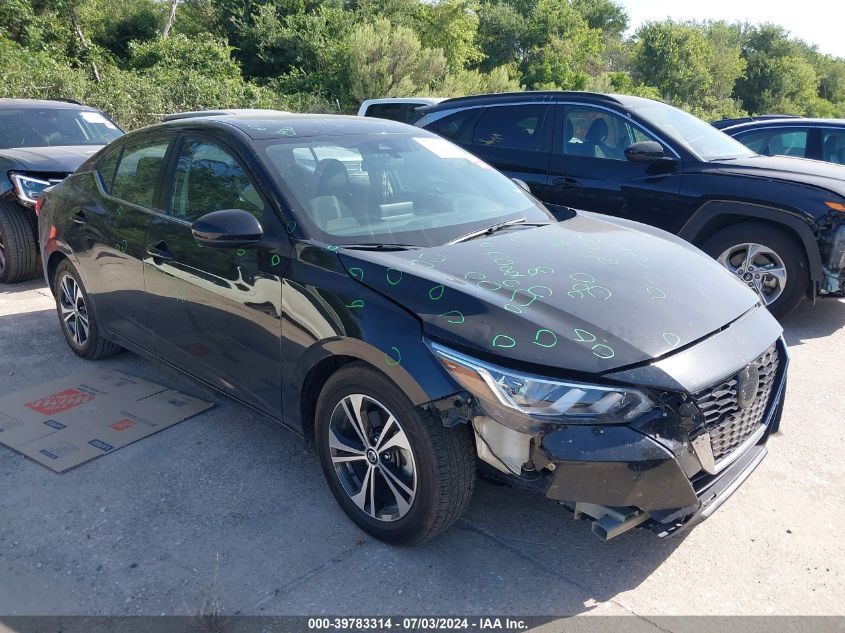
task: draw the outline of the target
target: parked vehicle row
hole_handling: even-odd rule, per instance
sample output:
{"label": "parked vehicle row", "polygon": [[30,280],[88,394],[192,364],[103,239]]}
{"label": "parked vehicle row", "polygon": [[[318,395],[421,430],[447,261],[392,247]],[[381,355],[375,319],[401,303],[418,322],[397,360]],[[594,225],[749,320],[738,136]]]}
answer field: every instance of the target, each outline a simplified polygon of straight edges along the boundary
{"label": "parked vehicle row", "polygon": [[[793,310],[804,297],[845,294],[845,166],[761,155],[695,117],[663,103],[637,97],[576,92],[537,92],[454,98],[420,110],[426,114],[415,124],[453,141],[506,174],[526,182],[534,195],[562,218],[572,207],[650,224],[678,235],[710,254],[756,292],[771,312],[780,318]],[[841,137],[830,129],[823,138],[831,151],[838,147]],[[776,125],[776,121],[759,122],[760,129]]]}
{"label": "parked vehicle row", "polygon": [[92,108],[74,103],[36,100],[0,99],[0,283],[12,283],[29,279],[37,275],[39,262],[36,231],[35,202],[44,189],[62,180],[105,144],[123,134],[120,128],[104,114]]}
{"label": "parked vehicle row", "polygon": [[[674,201],[690,199],[730,164],[722,152],[737,145],[724,135],[686,144],[652,132],[647,122],[665,120],[698,134],[694,123],[665,110],[627,115],[608,100],[597,106],[539,99],[497,108],[480,99],[437,104],[427,116],[429,126],[472,149],[472,153],[425,129],[372,118],[258,113],[179,117],[116,139],[38,199],[40,245],[45,277],[55,295],[60,325],[70,348],[82,358],[99,359],[125,348],[167,363],[274,418],[315,443],[329,488],[347,515],[367,533],[391,543],[418,543],[454,524],[471,498],[477,463],[502,479],[563,503],[607,539],[639,526],[672,535],[711,515],[758,466],[781,419],[788,358],[780,327],[755,292],[702,252],[670,233],[634,221],[556,206],[554,215],[532,195],[474,154],[487,156],[527,182],[542,200],[567,177],[585,204],[606,192],[622,210],[655,207],[656,224],[678,225],[667,200],[652,192],[678,187]],[[604,161],[612,161],[627,180],[613,186]],[[740,168],[733,176],[738,191],[751,179]],[[784,264],[790,260],[785,242],[772,247]],[[760,253],[748,249],[746,270]],[[704,153],[719,160],[705,169]],[[565,171],[583,161],[586,172]]]}

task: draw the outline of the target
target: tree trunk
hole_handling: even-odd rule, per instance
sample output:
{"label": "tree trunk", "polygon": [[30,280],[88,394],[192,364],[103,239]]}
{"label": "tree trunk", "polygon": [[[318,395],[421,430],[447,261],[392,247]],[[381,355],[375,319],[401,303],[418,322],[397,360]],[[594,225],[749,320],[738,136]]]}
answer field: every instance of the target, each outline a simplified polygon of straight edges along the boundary
{"label": "tree trunk", "polygon": [[168,17],[161,34],[162,39],[167,38],[175,20],[178,0],[171,0],[170,5],[170,9]]}
{"label": "tree trunk", "polygon": [[101,79],[96,62],[93,58],[89,44],[83,32],[75,7],[71,7],[70,14],[73,28],[76,36],[79,42],[80,48],[84,55],[90,61],[93,77],[96,83],[100,83]]}

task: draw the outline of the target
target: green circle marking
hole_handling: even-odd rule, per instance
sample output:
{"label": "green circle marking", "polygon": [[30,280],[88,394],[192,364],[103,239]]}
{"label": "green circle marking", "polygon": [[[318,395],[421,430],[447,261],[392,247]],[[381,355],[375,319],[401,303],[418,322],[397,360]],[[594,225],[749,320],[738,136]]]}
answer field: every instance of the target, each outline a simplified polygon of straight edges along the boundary
{"label": "green circle marking", "polygon": [[296,221],[292,220],[287,222],[286,227],[289,234],[292,234],[296,228],[297,225]]}
{"label": "green circle marking", "polygon": [[534,344],[542,347],[549,348],[556,346],[558,342],[557,335],[553,332],[547,329],[541,328],[536,331],[534,339]]}
{"label": "green circle marking", "polygon": [[385,359],[386,363],[390,366],[398,366],[401,362],[401,355],[400,350],[396,347],[392,345],[391,350],[395,354],[396,358],[394,358],[387,354],[385,354]]}
{"label": "green circle marking", "polygon": [[492,345],[493,347],[504,348],[512,348],[516,346],[516,342],[515,339],[507,335],[502,334],[498,334],[493,338]]}
{"label": "green circle marking", "polygon": [[435,301],[439,300],[443,297],[445,290],[444,286],[441,284],[433,287],[429,290],[428,294],[430,299]]}
{"label": "green circle marking", "polygon": [[392,268],[388,268],[386,272],[386,277],[389,284],[394,286],[400,283],[402,279],[403,275],[402,271]]}
{"label": "green circle marking", "polygon": [[439,316],[445,317],[450,324],[460,324],[464,323],[465,319],[464,315],[459,311],[454,310],[443,313]]}
{"label": "green circle marking", "polygon": [[271,256],[271,266],[277,266],[280,262],[280,257],[275,254]]}
{"label": "green circle marking", "polygon": [[351,308],[363,308],[364,306],[364,301],[359,299],[356,299],[349,303],[346,307]]}
{"label": "green circle marking", "polygon": [[244,256],[246,252],[245,249],[239,249],[236,251],[238,256]]}
{"label": "green circle marking", "polygon": [[354,278],[362,282],[364,278],[364,270],[358,267],[353,267],[349,269],[350,275]]}

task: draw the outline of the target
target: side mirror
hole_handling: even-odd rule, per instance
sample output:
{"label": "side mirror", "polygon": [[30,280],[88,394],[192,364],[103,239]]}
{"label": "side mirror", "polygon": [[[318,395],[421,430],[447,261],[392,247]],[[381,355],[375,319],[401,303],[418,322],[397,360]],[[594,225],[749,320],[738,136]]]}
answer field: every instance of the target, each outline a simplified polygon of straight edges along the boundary
{"label": "side mirror", "polygon": [[666,156],[661,145],[654,141],[641,141],[631,145],[624,150],[625,157],[632,162],[649,162],[667,160],[673,160]]}
{"label": "side mirror", "polygon": [[193,237],[199,245],[215,248],[242,248],[256,245],[263,240],[264,234],[260,223],[252,214],[240,209],[226,209],[212,212],[202,216],[193,223],[192,228]]}
{"label": "side mirror", "polygon": [[511,178],[511,180],[521,188],[528,193],[532,193],[528,184],[522,180],[517,178]]}

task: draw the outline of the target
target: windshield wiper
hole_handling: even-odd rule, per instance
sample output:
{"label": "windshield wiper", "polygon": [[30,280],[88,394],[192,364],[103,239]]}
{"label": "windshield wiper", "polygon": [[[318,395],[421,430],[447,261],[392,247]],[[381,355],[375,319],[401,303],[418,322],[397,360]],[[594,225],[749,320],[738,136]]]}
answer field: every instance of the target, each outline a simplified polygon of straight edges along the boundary
{"label": "windshield wiper", "polygon": [[447,245],[455,244],[473,239],[477,237],[488,236],[496,232],[515,225],[528,226],[546,226],[547,222],[540,223],[538,222],[527,222],[525,218],[518,218],[498,223],[491,226],[467,234],[448,242]]}
{"label": "windshield wiper", "polygon": [[422,248],[421,246],[415,245],[392,243],[364,243],[362,244],[339,244],[339,248],[366,250],[385,250],[396,251],[416,249]]}

